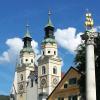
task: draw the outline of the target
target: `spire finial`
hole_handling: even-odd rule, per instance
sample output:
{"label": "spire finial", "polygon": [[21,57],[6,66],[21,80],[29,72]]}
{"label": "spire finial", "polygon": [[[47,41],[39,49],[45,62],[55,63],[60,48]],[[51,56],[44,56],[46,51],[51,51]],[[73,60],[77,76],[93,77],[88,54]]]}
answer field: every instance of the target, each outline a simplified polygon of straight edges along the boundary
{"label": "spire finial", "polygon": [[52,13],[51,12],[49,9],[48,14],[49,18],[50,17]]}
{"label": "spire finial", "polygon": [[88,9],[86,9],[86,16],[85,14],[86,18],[85,24],[86,28],[86,31],[88,29],[92,29],[94,24],[93,17],[92,19],[92,14],[90,13]]}
{"label": "spire finial", "polygon": [[26,24],[26,32],[29,33],[29,29],[30,25],[28,24]]}
{"label": "spire finial", "polygon": [[48,14],[48,22],[46,26],[44,27],[52,26],[50,27],[54,27],[51,21],[50,15],[51,17],[51,11],[49,9]]}
{"label": "spire finial", "polygon": [[26,32],[24,37],[31,37],[30,34],[29,29],[30,25],[28,24],[26,24]]}

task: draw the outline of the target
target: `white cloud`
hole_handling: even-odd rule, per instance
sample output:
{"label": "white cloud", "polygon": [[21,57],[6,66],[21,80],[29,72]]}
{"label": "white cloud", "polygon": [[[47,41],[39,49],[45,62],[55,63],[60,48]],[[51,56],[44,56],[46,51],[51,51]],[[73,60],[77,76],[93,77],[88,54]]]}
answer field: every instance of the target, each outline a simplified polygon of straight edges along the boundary
{"label": "white cloud", "polygon": [[4,51],[6,52],[3,52],[2,56],[0,58],[0,62],[9,61],[9,57],[8,52]]}
{"label": "white cloud", "polygon": [[95,26],[94,29],[95,32],[100,32],[100,26]]}
{"label": "white cloud", "polygon": [[34,40],[33,39],[31,45],[32,43],[32,47],[35,53],[38,54],[39,52],[38,46],[38,42],[37,42]]}
{"label": "white cloud", "polygon": [[72,53],[75,53],[75,51],[77,47],[81,42],[81,38],[80,35],[84,34],[80,32],[81,33],[76,34],[76,29],[72,27],[70,27],[66,29],[57,29],[57,31],[55,33],[55,37],[58,44],[62,47],[68,50]]}
{"label": "white cloud", "polygon": [[[0,63],[8,62],[12,62],[12,61],[16,60],[17,57],[19,53],[23,46],[23,43],[21,38],[18,38],[14,37],[16,38],[7,39],[7,41],[5,42],[8,47],[8,50],[5,51],[1,54],[0,59]],[[34,49],[35,53],[38,53],[39,52],[38,47],[38,43],[34,40],[32,40],[32,48]]]}

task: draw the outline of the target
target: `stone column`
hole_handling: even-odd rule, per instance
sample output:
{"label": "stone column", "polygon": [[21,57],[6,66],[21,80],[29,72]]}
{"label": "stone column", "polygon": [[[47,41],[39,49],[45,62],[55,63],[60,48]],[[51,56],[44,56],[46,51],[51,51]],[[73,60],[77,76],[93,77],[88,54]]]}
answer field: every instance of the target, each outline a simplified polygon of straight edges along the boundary
{"label": "stone column", "polygon": [[96,100],[96,86],[95,71],[95,64],[94,49],[94,32],[88,31],[86,33],[87,37],[86,44],[86,100]]}

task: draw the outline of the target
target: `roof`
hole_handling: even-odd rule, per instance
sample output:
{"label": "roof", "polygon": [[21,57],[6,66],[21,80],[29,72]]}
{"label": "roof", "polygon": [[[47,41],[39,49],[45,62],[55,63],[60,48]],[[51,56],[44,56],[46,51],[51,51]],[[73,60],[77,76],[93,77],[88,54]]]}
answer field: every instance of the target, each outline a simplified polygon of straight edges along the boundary
{"label": "roof", "polygon": [[61,77],[62,79],[65,74],[64,72],[61,72]]}
{"label": "roof", "polygon": [[48,14],[49,18],[48,16],[48,22],[46,26],[45,27],[45,28],[49,26],[52,27],[54,27],[50,18],[51,12],[49,10]]}
{"label": "roof", "polygon": [[71,67],[69,69],[62,78],[58,84],[51,93],[48,97],[47,99],[51,96],[58,86],[59,86],[63,79],[64,79],[71,69],[75,70],[76,71],[82,75],[84,74],[80,72],[77,68]]}
{"label": "roof", "polygon": [[27,37],[32,38],[29,32],[30,31],[27,31],[24,36],[24,38]]}
{"label": "roof", "polygon": [[49,43],[56,43],[56,40],[52,38],[47,38],[43,40],[42,43],[42,44],[46,43],[44,44]]}
{"label": "roof", "polygon": [[24,38],[27,37],[32,38],[29,31],[29,25],[27,23],[26,28],[26,32],[24,36]]}
{"label": "roof", "polygon": [[58,55],[55,59],[52,55],[45,55],[43,56],[44,55],[40,56],[40,58],[36,61],[38,61],[38,65],[45,63],[48,63],[50,60],[61,61],[61,59]]}
{"label": "roof", "polygon": [[29,52],[34,52],[32,48],[30,47],[25,47],[27,48],[23,48],[20,52],[20,53]]}

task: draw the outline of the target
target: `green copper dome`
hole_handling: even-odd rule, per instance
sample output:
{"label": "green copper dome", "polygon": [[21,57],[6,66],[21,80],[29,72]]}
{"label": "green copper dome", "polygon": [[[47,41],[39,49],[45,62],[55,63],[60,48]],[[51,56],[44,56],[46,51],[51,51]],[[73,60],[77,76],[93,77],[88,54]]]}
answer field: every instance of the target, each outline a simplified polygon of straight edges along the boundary
{"label": "green copper dome", "polygon": [[51,43],[56,43],[56,40],[52,38],[47,38],[43,40],[42,43],[42,44]]}
{"label": "green copper dome", "polygon": [[31,44],[32,38],[31,38],[29,30],[28,31],[29,25],[27,23],[26,27],[26,29],[27,27],[26,32],[23,39],[24,45],[23,44],[23,48],[20,52],[22,53],[27,52],[31,53],[29,52],[33,52],[32,45]]}
{"label": "green copper dome", "polygon": [[22,53],[27,52],[31,53],[29,52],[33,52],[33,49],[31,48],[26,47],[28,48],[23,48],[20,52]]}

